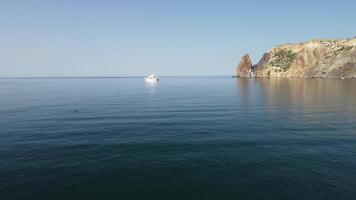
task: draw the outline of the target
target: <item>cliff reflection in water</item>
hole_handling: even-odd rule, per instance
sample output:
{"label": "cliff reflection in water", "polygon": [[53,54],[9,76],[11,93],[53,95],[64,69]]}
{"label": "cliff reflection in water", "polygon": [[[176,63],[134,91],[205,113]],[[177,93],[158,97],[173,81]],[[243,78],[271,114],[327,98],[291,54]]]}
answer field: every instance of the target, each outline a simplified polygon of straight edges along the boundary
{"label": "cliff reflection in water", "polygon": [[[261,78],[255,79],[237,78],[237,84],[241,97],[242,98],[247,101],[256,98],[255,100],[264,100],[267,105],[274,106],[272,105],[295,107],[302,108],[312,104],[320,108],[325,108],[338,106],[347,109],[355,109],[354,105],[356,101],[356,80],[354,79],[345,80],[333,79],[313,79],[291,78]],[[346,106],[352,106],[350,107],[344,107]],[[256,97],[256,92],[258,93]]]}
{"label": "cliff reflection in water", "polygon": [[[323,122],[322,119],[332,119],[336,113],[344,113],[343,117],[335,119],[334,120],[349,122],[356,121],[356,79],[343,80],[337,79],[312,79],[290,78],[260,78],[252,79],[238,78],[236,82],[242,109],[248,114],[253,111],[260,110],[259,108],[264,108],[259,114],[273,114],[273,117],[279,116],[283,121],[288,119],[290,123],[296,122],[292,120],[300,120],[305,123],[313,123],[314,121]],[[349,127],[352,129],[356,127]]]}

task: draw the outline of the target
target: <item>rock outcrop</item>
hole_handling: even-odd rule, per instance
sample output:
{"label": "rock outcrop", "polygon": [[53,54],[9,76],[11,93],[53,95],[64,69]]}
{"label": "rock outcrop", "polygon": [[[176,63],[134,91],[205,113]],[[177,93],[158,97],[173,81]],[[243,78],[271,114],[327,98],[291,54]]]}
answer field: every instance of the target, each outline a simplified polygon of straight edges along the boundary
{"label": "rock outcrop", "polygon": [[307,78],[311,77],[322,78],[356,78],[356,38],[350,39],[333,39],[313,40],[308,42],[295,44],[287,44],[276,46],[265,53],[259,62],[254,66],[248,62],[249,58],[245,58],[246,54],[236,69],[236,76],[241,77],[303,77]]}
{"label": "rock outcrop", "polygon": [[251,77],[253,72],[253,66],[249,55],[247,54],[245,54],[242,58],[242,59],[238,65],[236,69],[236,71],[235,75],[238,77]]}

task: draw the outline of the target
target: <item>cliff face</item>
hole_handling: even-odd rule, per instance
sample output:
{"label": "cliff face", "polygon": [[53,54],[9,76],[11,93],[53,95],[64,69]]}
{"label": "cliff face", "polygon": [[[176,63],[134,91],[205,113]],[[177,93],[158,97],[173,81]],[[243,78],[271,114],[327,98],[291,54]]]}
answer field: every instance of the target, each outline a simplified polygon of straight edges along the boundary
{"label": "cliff face", "polygon": [[266,53],[263,56],[257,65],[251,67],[251,73],[246,73],[247,65],[240,66],[241,63],[245,62],[243,57],[236,71],[236,76],[243,77],[251,77],[251,74],[256,77],[311,77],[334,78],[356,78],[356,38],[351,39],[333,39],[315,40],[304,43],[279,45],[271,49]]}
{"label": "cliff face", "polygon": [[236,69],[236,71],[235,75],[238,77],[250,77],[252,76],[253,66],[249,55],[247,54],[245,54],[242,58],[242,59],[238,65]]}

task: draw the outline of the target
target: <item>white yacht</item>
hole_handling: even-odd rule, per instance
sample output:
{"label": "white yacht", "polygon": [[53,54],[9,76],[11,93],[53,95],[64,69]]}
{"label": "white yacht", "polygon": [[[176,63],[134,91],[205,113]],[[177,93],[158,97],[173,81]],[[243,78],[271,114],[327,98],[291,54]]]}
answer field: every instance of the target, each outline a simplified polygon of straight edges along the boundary
{"label": "white yacht", "polygon": [[158,76],[154,75],[156,74],[153,74],[149,75],[149,76],[145,78],[144,77],[145,81],[150,82],[158,82],[159,80]]}

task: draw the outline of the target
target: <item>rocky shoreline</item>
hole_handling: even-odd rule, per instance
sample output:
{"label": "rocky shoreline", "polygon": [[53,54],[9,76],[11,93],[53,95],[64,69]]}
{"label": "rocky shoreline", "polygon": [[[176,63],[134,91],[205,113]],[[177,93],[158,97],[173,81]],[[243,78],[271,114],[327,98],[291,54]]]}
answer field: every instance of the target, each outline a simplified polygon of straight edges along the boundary
{"label": "rocky shoreline", "polygon": [[325,39],[313,40],[308,42],[293,44],[289,44],[279,45],[266,52],[257,64],[253,65],[250,58],[249,54],[245,54],[236,68],[235,77],[244,77],[248,78],[255,77],[284,77],[307,78],[356,78],[356,38],[349,39]]}

